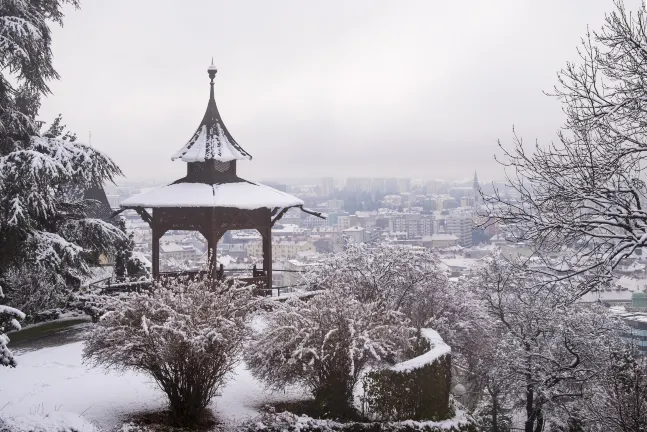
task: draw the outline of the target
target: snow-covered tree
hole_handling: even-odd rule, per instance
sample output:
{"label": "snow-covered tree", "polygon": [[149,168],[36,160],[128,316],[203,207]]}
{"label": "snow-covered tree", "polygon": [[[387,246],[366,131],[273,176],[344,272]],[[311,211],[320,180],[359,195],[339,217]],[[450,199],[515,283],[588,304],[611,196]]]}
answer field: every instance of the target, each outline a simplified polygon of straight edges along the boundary
{"label": "snow-covered tree", "polygon": [[570,303],[569,288],[563,284],[538,280],[537,275],[531,272],[519,272],[520,265],[514,265],[494,255],[469,283],[471,288],[483,302],[483,306],[494,324],[495,346],[489,357],[488,379],[494,383],[506,383],[506,391],[518,402],[518,406],[525,415],[525,432],[541,431],[549,424],[562,424],[566,421],[562,411],[584,396],[587,386],[604,368],[605,352],[622,347],[619,336],[620,323],[613,319],[600,307]]}
{"label": "snow-covered tree", "polygon": [[163,284],[157,283],[150,292],[135,293],[107,300],[106,311],[97,325],[87,336],[83,356],[90,364],[125,370],[134,370],[149,375],[166,394],[170,405],[171,420],[177,424],[189,425],[198,421],[203,411],[239,360],[249,329],[250,314],[256,302],[250,286],[246,287],[237,282],[220,282],[207,279],[195,281],[172,279]]}
{"label": "snow-covered tree", "polygon": [[582,422],[593,432],[637,432],[647,430],[647,359],[643,356],[638,356],[633,347],[627,348],[609,353],[608,362],[603,372],[593,383],[584,402],[583,407],[580,411]]}
{"label": "snow-covered tree", "polygon": [[329,256],[319,265],[312,267],[306,278],[314,286],[319,289],[339,289],[361,302],[374,302],[389,310],[401,311],[410,318],[414,326],[424,327],[432,317],[439,319],[446,311],[445,297],[442,293],[448,291],[448,281],[442,265],[436,255],[427,249],[383,244],[364,244],[349,244],[343,252]]}
{"label": "snow-covered tree", "polygon": [[245,360],[253,375],[270,386],[279,389],[292,384],[300,384],[311,391],[321,415],[334,416],[349,416],[351,412],[352,392],[358,379],[367,366],[393,363],[401,358],[416,332],[403,314],[386,308],[378,302],[360,301],[347,295],[347,291],[336,285],[306,301],[295,298],[288,299],[284,304],[277,304],[275,309],[266,315],[266,328],[256,334],[246,351]]}
{"label": "snow-covered tree", "polygon": [[8,304],[24,312],[31,322],[42,320],[56,314],[57,309],[65,308],[71,300],[71,293],[63,280],[57,275],[46,269],[38,267],[22,267],[10,269],[5,275],[5,283],[11,290],[11,297]]}
{"label": "snow-covered tree", "polygon": [[[7,346],[9,342],[9,338],[5,333],[12,330],[20,330],[21,328],[19,321],[24,319],[25,317],[24,313],[12,307],[0,305],[0,365],[4,366],[15,367],[16,363],[12,353]],[[2,288],[0,286],[0,300],[3,296]]]}
{"label": "snow-covered tree", "polygon": [[586,35],[579,50],[580,60],[566,65],[558,74],[558,83],[553,94],[562,104],[567,119],[556,144],[545,147],[525,148],[521,139],[515,135],[514,148],[506,151],[501,162],[506,167],[508,185],[518,193],[518,199],[511,201],[497,193],[485,197],[489,216],[511,228],[507,234],[516,239],[528,241],[545,250],[561,252],[562,260],[548,259],[548,254],[542,254],[545,267],[554,279],[581,277],[577,282],[579,295],[608,280],[611,271],[629,255],[647,245],[647,212],[645,208],[647,186],[642,175],[647,155],[647,102],[644,85],[647,75],[647,17],[644,1],[633,14],[627,11],[621,0],[616,0],[615,10],[606,16],[606,21],[600,30]]}
{"label": "snow-covered tree", "polygon": [[11,268],[36,266],[46,268],[60,275],[79,277],[89,270],[87,259],[90,252],[110,252],[116,242],[125,236],[116,226],[99,219],[87,217],[87,212],[96,202],[83,199],[83,191],[120,173],[118,167],[107,157],[91,147],[57,137],[50,137],[47,132],[41,136],[27,137],[25,141],[17,142],[13,150],[0,155],[0,236],[0,278]]}
{"label": "snow-covered tree", "polygon": [[116,227],[102,220],[88,217],[88,211],[97,202],[82,199],[84,190],[111,180],[121,172],[109,158],[89,146],[77,143],[74,135],[66,131],[59,116],[46,130],[36,118],[40,105],[40,96],[49,92],[47,82],[58,77],[52,65],[50,22],[62,24],[62,9],[65,4],[78,5],[76,0],[47,0],[35,2],[16,0],[7,0],[0,3],[0,281],[4,282],[8,302],[12,300],[14,288],[7,279],[8,272],[17,269],[21,271],[36,268],[46,269],[58,278],[57,285],[77,279],[88,271],[88,259],[97,252],[108,252],[123,235]]}

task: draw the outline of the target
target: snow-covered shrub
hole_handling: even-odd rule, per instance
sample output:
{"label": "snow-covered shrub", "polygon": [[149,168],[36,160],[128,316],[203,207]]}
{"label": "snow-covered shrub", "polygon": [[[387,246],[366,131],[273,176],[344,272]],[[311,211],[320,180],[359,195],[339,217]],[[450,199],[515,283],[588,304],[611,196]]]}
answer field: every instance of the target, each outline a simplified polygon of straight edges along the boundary
{"label": "snow-covered shrub", "polygon": [[391,367],[380,370],[371,371],[363,377],[364,391],[363,401],[367,413],[381,420],[443,420],[454,416],[450,404],[451,378],[451,350],[434,330],[422,329],[421,339],[427,343],[420,346],[425,350],[420,355]]}
{"label": "snow-covered shrub", "polygon": [[346,290],[332,287],[306,301],[296,298],[289,299],[267,314],[267,327],[257,334],[246,350],[246,362],[253,375],[272,387],[279,388],[292,384],[301,384],[311,391],[323,416],[350,416],[352,412],[350,408],[353,390],[361,373],[371,364],[393,364],[401,359],[415,333],[408,320],[403,314],[385,307],[378,302],[362,302],[348,295]]}
{"label": "snow-covered shrub", "polygon": [[401,311],[410,318],[414,326],[421,327],[428,326],[430,318],[443,316],[446,305],[444,292],[448,291],[448,281],[441,263],[436,255],[427,249],[383,244],[356,244],[350,243],[342,253],[331,255],[324,260],[321,265],[311,267],[310,272],[305,276],[317,289],[328,289],[332,288],[344,290],[348,296],[353,297],[362,302],[379,302],[387,309]]}
{"label": "snow-covered shrub", "polygon": [[365,423],[355,422],[342,423],[330,420],[314,419],[305,415],[299,416],[289,412],[283,412],[277,413],[271,410],[263,413],[258,418],[250,419],[234,429],[239,432],[255,432],[259,431],[270,432],[331,432],[335,431],[344,432],[372,432],[376,431],[385,432],[477,432],[476,426],[471,418],[463,411],[456,409],[456,414],[451,419],[440,421],[413,421],[391,422],[369,422]]}
{"label": "snow-covered shrub", "polygon": [[4,278],[7,288],[7,304],[21,310],[27,315],[27,319],[30,323],[57,318],[57,310],[66,307],[70,302],[72,295],[64,280],[60,275],[39,267],[21,267],[8,270]]}
{"label": "snow-covered shrub", "polygon": [[120,369],[130,369],[145,373],[151,376],[168,397],[172,422],[179,425],[187,425],[198,421],[204,409],[223,383],[238,361],[248,334],[248,323],[255,300],[249,287],[242,286],[237,282],[220,282],[207,279],[191,281],[184,279],[170,279],[154,286],[151,292],[132,293],[128,296],[111,298],[108,305],[109,312],[102,316],[98,324],[87,336],[83,356],[91,364]]}
{"label": "snow-covered shrub", "polygon": [[55,411],[47,414],[42,414],[38,413],[14,417],[6,417],[0,416],[0,432],[98,432],[97,428],[77,414],[67,412]]}
{"label": "snow-covered shrub", "polygon": [[[7,346],[9,342],[9,338],[5,333],[12,330],[20,330],[21,328],[19,321],[24,319],[25,317],[24,313],[14,308],[8,306],[0,305],[0,365],[4,366],[15,367],[16,363],[12,353]],[[0,299],[3,299],[3,292],[0,286]]]}

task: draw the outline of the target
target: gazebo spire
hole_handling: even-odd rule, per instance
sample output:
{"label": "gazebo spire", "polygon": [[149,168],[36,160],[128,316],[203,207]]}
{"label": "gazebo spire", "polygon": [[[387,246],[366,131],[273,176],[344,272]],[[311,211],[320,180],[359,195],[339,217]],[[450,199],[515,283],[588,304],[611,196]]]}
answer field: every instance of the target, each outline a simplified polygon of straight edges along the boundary
{"label": "gazebo spire", "polygon": [[222,163],[228,163],[236,160],[245,159],[251,160],[251,155],[242,148],[234,139],[226,128],[220,115],[215,101],[214,90],[214,80],[218,69],[213,64],[213,58],[212,63],[207,69],[210,80],[210,96],[205,114],[199,126],[187,144],[172,157],[172,160],[179,159],[185,162],[192,163],[198,163],[214,161]]}

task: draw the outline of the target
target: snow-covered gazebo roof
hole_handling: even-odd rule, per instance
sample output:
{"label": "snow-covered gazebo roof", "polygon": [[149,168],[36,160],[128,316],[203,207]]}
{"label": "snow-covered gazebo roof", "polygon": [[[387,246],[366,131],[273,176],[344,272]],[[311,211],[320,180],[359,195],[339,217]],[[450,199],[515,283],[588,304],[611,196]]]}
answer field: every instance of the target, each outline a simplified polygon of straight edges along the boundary
{"label": "snow-covered gazebo roof", "polygon": [[164,208],[180,207],[223,207],[250,210],[261,208],[283,208],[301,206],[305,203],[300,199],[285,193],[261,184],[245,181],[240,182],[216,184],[192,183],[176,183],[164,186],[130,197],[122,202],[122,207]]}
{"label": "snow-covered gazebo roof", "polygon": [[211,81],[210,97],[206,111],[201,123],[189,141],[172,158],[172,160],[179,159],[185,162],[203,162],[209,160],[213,160],[221,162],[228,162],[234,160],[246,159],[251,160],[251,155],[242,148],[233,138],[225,126],[221,118],[215,101],[214,90],[214,79],[218,69],[212,64],[208,69],[208,71]]}

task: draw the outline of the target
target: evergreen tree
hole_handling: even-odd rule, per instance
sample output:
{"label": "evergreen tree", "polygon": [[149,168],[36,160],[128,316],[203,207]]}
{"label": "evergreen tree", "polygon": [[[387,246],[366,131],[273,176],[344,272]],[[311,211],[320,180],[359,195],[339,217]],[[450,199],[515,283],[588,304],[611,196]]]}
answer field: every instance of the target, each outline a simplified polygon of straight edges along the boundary
{"label": "evergreen tree", "polygon": [[[46,82],[59,78],[52,64],[50,23],[62,25],[63,7],[67,4],[78,7],[78,0],[2,0],[0,4],[0,284],[5,288],[6,302],[11,304],[12,287],[8,275],[17,269],[24,272],[30,269],[45,271],[54,278],[56,287],[77,279],[89,271],[88,259],[92,252],[110,252],[123,235],[118,228],[102,220],[88,217],[88,210],[97,205],[95,201],[83,199],[83,191],[92,186],[111,180],[122,172],[108,157],[88,146],[77,143],[74,135],[66,131],[59,116],[48,128],[43,130],[43,123],[36,120],[40,104],[40,97],[50,92]],[[6,345],[4,331],[9,329],[3,324],[0,328],[0,340]],[[11,353],[4,348],[3,359],[11,359]],[[15,329],[17,322],[13,317],[10,322]],[[18,311],[11,309],[18,318]],[[12,365],[12,361],[0,363]]]}
{"label": "evergreen tree", "polygon": [[[52,66],[50,22],[62,24],[62,6],[66,3],[78,6],[77,0],[29,2],[9,0],[0,3],[0,70],[9,72],[0,74],[0,281],[9,270],[26,266],[44,267],[63,277],[79,277],[88,271],[87,257],[90,251],[108,252],[123,235],[119,229],[104,221],[87,217],[87,210],[97,203],[82,198],[83,190],[112,179],[121,173],[118,167],[107,157],[89,146],[77,143],[74,135],[66,131],[60,117],[41,133],[42,123],[36,121],[40,96],[48,93],[47,80],[59,78]],[[9,81],[9,75],[20,84],[14,88]]]}

